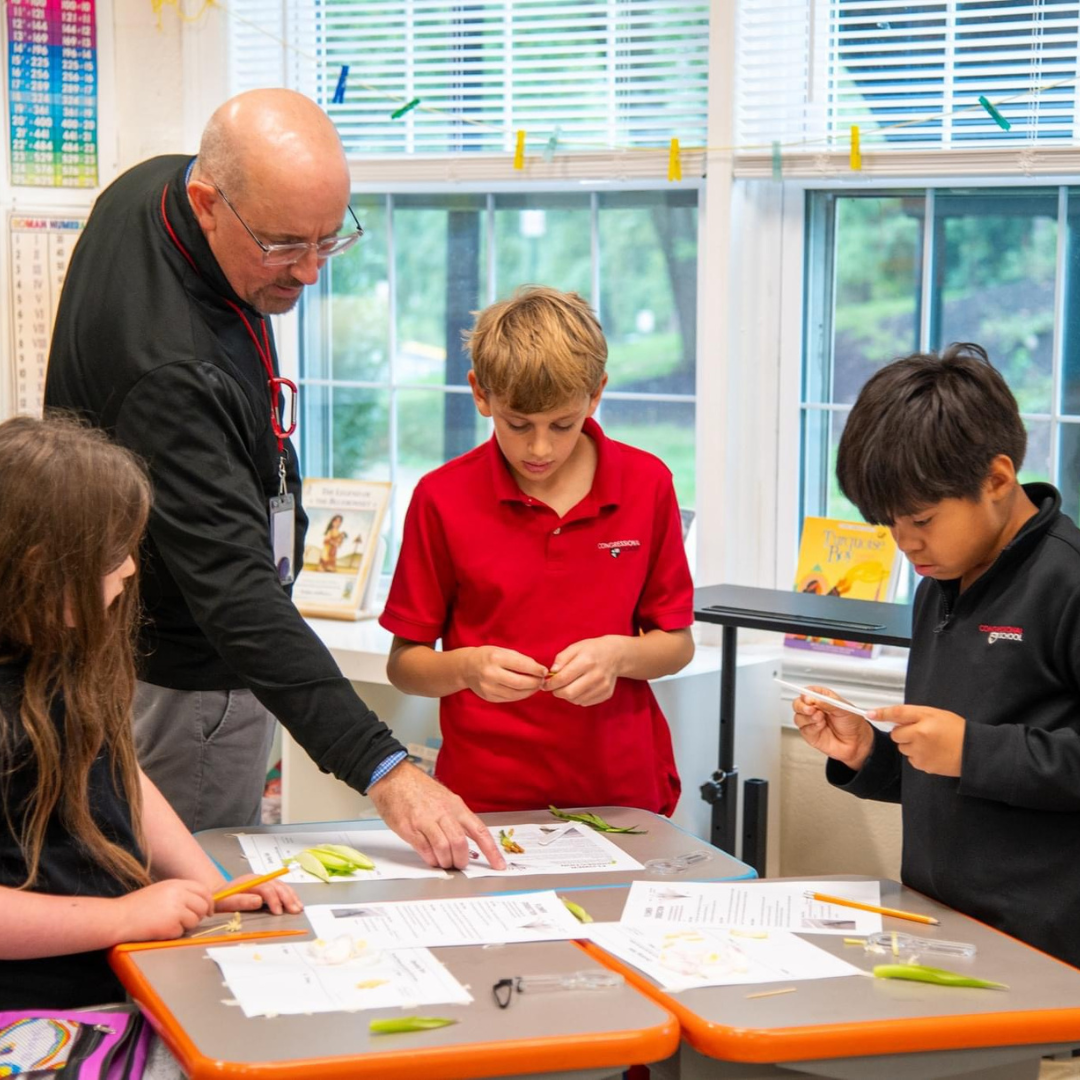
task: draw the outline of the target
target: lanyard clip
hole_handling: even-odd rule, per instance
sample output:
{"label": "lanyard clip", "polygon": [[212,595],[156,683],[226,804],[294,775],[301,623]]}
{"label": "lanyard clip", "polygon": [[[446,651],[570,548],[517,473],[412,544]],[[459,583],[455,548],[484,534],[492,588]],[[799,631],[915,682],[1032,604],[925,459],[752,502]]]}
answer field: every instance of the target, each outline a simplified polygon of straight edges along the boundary
{"label": "lanyard clip", "polygon": [[278,469],[279,475],[279,493],[282,497],[287,494],[286,472],[286,467],[285,454],[279,455],[279,465]]}

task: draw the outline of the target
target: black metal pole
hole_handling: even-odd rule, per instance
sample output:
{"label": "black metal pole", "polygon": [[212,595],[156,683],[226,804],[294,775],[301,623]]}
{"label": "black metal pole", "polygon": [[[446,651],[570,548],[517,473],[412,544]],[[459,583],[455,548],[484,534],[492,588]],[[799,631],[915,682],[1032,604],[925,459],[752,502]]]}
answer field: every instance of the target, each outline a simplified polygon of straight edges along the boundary
{"label": "black metal pole", "polygon": [[737,654],[737,626],[724,625],[722,633],[722,657],[719,718],[719,758],[716,779],[720,786],[718,796],[712,807],[712,844],[731,854],[735,854],[737,834],[738,771],[735,765],[734,739],[735,735],[736,670]]}
{"label": "black metal pole", "polygon": [[743,787],[743,837],[741,855],[742,861],[753,867],[761,878],[766,875],[767,848],[768,781],[762,779],[752,778],[745,781]]}

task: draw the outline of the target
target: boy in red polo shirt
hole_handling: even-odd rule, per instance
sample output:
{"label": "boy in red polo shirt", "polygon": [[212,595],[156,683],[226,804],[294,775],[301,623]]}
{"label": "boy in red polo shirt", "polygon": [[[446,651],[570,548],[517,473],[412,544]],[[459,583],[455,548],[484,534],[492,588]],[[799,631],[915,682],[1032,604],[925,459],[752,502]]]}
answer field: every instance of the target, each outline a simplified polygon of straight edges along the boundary
{"label": "boy in red polo shirt", "polygon": [[657,457],[607,438],[593,419],[605,384],[607,347],[599,322],[580,295],[532,286],[480,313],[468,341],[474,367],[468,376],[478,411],[495,423],[493,439],[425,476],[417,486],[406,519],[401,553],[381,623],[395,634],[387,673],[402,692],[439,698],[443,740],[436,775],[476,812],[606,804],[634,806],[671,815],[680,791],[668,727],[647,681],[682,669],[692,658],[692,587],[671,474]]}

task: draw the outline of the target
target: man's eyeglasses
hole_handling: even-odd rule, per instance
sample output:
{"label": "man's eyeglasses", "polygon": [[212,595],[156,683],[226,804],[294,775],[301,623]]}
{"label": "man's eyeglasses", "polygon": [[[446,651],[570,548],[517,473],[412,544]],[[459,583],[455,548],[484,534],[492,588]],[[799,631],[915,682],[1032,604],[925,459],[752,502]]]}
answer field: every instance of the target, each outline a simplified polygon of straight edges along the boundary
{"label": "man's eyeglasses", "polygon": [[305,257],[309,250],[314,249],[317,258],[321,260],[333,257],[342,253],[354,245],[363,236],[363,229],[350,205],[348,209],[356,226],[355,232],[314,242],[281,243],[265,244],[252,231],[220,187],[214,185],[217,192],[262,252],[262,263],[266,266],[284,266],[293,264]]}

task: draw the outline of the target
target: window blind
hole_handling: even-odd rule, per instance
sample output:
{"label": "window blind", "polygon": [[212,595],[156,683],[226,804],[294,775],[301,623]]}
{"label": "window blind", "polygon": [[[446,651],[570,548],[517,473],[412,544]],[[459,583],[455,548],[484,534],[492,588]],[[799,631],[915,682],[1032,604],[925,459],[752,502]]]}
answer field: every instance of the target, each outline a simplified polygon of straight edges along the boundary
{"label": "window blind", "polygon": [[[517,130],[526,130],[531,151],[556,134],[563,150],[657,147],[676,137],[686,146],[702,145],[706,139],[709,3],[705,0],[510,0],[468,3],[437,0],[287,0],[276,6],[236,0],[230,4],[230,74],[234,92],[265,85],[290,85],[309,93],[330,112],[350,154],[441,154],[468,151],[505,153],[514,149]],[[343,101],[333,100],[343,64],[350,66]],[[396,120],[390,113],[416,97],[421,103]]]}
{"label": "window blind", "polygon": [[[907,4],[892,0],[739,0],[736,138],[740,154],[767,152],[774,140],[782,142],[784,154],[847,148],[851,125],[858,125],[864,150],[880,152],[917,149],[958,150],[983,147],[1068,146],[1078,142],[1077,94],[1080,0],[926,0]],[[978,101],[984,95],[1011,124],[1005,131]]]}

